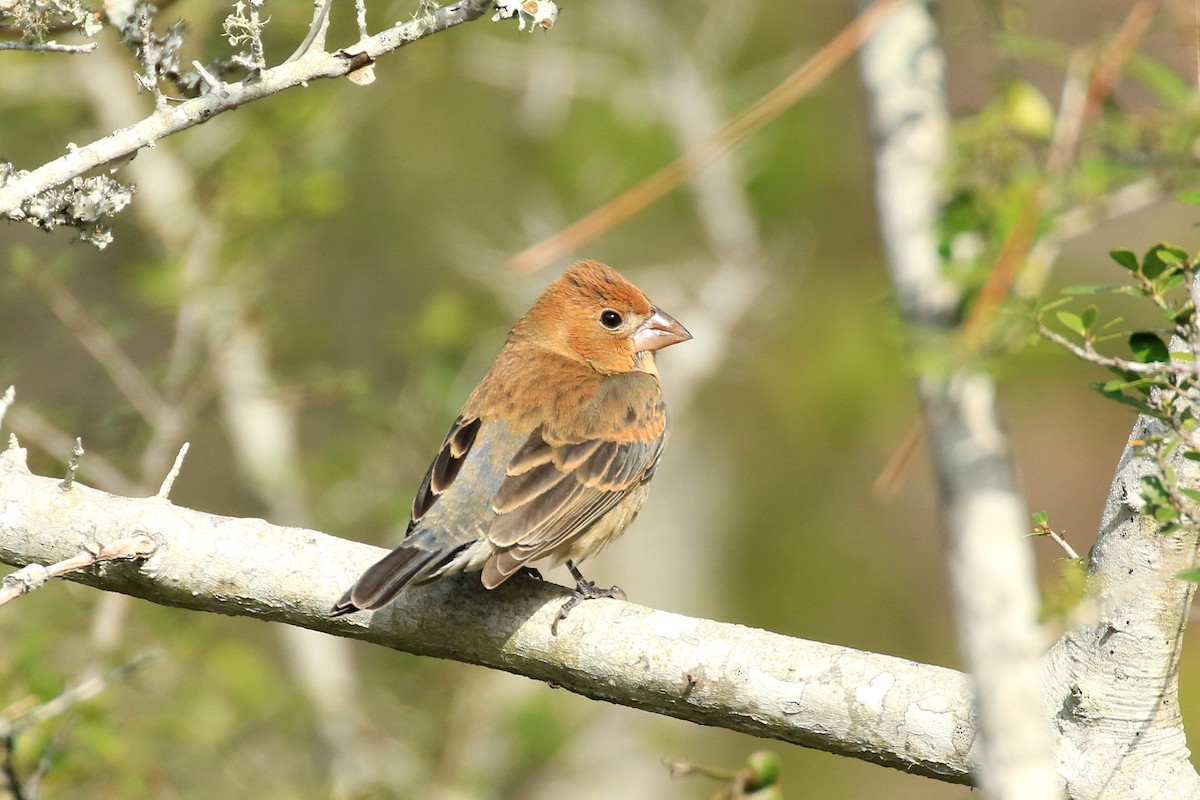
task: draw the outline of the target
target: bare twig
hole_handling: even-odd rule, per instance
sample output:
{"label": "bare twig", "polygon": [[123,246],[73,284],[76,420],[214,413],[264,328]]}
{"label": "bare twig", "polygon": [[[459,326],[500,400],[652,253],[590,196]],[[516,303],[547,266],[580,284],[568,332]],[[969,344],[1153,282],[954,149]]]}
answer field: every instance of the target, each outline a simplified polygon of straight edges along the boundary
{"label": "bare twig", "polygon": [[109,561],[144,559],[156,551],[157,542],[147,534],[137,534],[102,546],[95,544],[85,546],[81,552],[75,556],[48,566],[31,564],[5,576],[0,585],[0,606],[22,595],[39,588],[49,579]]}
{"label": "bare twig", "polygon": [[360,37],[365,38],[368,34],[366,14],[367,14],[365,0],[355,0],[356,16]]}
{"label": "bare twig", "polygon": [[50,700],[24,712],[14,715],[10,718],[0,715],[0,736],[14,736],[36,725],[59,716],[71,708],[96,696],[114,683],[125,678],[149,664],[158,657],[156,651],[146,651],[136,656],[128,662],[104,673],[86,677],[69,686],[61,693]]}
{"label": "bare twig", "polygon": [[190,443],[184,442],[180,449],[170,470],[164,479],[156,496],[163,499],[167,499],[182,466],[183,462],[190,447]]}
{"label": "bare twig", "polygon": [[[31,443],[44,452],[50,454],[58,454],[73,449],[74,438],[26,404],[13,407],[8,418],[11,428],[27,443]],[[144,490],[101,454],[91,453],[89,457],[88,481],[105,490],[124,495],[136,495],[145,494]]]}
{"label": "bare twig", "polygon": [[153,424],[164,404],[162,397],[115,339],[86,309],[62,282],[47,269],[32,269],[25,274],[26,281],[46,303],[54,314],[104,370],[121,393],[148,423]]}
{"label": "bare twig", "polygon": [[0,424],[1,426],[8,410],[15,403],[15,387],[10,385],[0,397]]}
{"label": "bare twig", "polygon": [[[329,12],[332,0],[314,0],[314,16],[306,37],[296,49],[283,63],[287,64],[298,60],[303,56],[315,45],[319,51],[324,51],[325,36],[329,22]],[[366,39],[367,35],[366,31],[360,27],[360,38]]]}
{"label": "bare twig", "polygon": [[255,80],[223,85],[224,92],[210,92],[169,107],[157,108],[154,113],[142,120],[64,155],[33,170],[15,175],[0,187],[0,215],[20,221],[38,213],[33,200],[40,194],[104,165],[120,160],[170,135],[202,123],[216,115],[317,79],[341,77],[386,54],[427,37],[479,18],[492,7],[491,0],[460,0],[450,5],[430,10],[414,19],[401,23],[333,54],[310,51],[295,61],[262,71]]}
{"label": "bare twig", "polygon": [[20,50],[36,52],[49,52],[75,54],[92,53],[98,46],[97,41],[78,45],[61,44],[54,41],[38,42],[20,40],[0,42],[0,51],[7,50]]}
{"label": "bare twig", "polygon": [[549,238],[527,248],[513,257],[506,266],[516,272],[530,272],[538,270],[629,218],[677,187],[708,165],[723,157],[736,146],[794,104],[822,82],[840,65],[893,13],[910,0],[876,0],[799,68],[777,86],[732,120],[717,133],[614,199]]}
{"label": "bare twig", "polygon": [[72,487],[76,473],[79,467],[81,458],[85,453],[82,443],[81,437],[76,437],[75,441],[67,467],[67,473],[60,485],[60,489],[64,491],[69,491]]}
{"label": "bare twig", "polygon": [[1068,350],[1079,359],[1104,367],[1112,367],[1125,371],[1149,376],[1158,375],[1183,376],[1192,374],[1191,365],[1182,365],[1175,362],[1140,362],[1104,355],[1095,350],[1091,342],[1087,341],[1082,345],[1074,343],[1039,321],[1038,326],[1041,336]]}

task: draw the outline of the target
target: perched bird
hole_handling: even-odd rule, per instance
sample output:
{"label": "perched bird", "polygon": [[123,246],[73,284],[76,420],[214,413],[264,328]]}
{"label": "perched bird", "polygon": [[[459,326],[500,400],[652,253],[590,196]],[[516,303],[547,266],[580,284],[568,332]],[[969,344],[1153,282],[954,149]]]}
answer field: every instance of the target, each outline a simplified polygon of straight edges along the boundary
{"label": "perched bird", "polygon": [[692,338],[688,331],[612,268],[595,261],[580,261],[551,284],[512,329],[494,364],[467,400],[416,493],[406,536],[398,547],[367,570],[330,611],[333,616],[382,607],[404,589],[463,572],[482,571],[482,585],[491,590],[534,561],[565,562],[576,581],[574,596],[560,610],[551,631],[579,601],[621,593],[618,588],[600,589],[582,576],[575,564],[597,552],[624,532],[641,508],[665,442],[667,419],[654,354],[657,350]]}

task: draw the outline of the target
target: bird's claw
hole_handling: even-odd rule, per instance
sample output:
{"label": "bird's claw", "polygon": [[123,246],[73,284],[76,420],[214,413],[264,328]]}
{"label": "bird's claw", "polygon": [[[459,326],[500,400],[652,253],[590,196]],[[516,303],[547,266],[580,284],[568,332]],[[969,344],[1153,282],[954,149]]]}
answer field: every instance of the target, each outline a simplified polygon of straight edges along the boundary
{"label": "bird's claw", "polygon": [[618,598],[623,601],[627,601],[627,597],[624,591],[618,586],[614,585],[606,589],[598,588],[593,581],[578,579],[576,588],[571,597],[563,605],[558,612],[551,626],[551,633],[556,637],[558,624],[567,617],[571,610],[586,600],[605,598]]}

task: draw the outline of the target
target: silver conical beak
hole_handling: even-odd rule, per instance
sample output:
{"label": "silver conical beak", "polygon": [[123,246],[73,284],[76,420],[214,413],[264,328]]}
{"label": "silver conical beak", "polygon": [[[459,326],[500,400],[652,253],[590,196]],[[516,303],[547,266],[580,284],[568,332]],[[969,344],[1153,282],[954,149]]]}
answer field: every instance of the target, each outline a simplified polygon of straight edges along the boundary
{"label": "silver conical beak", "polygon": [[683,325],[670,315],[655,306],[651,306],[652,314],[634,333],[633,338],[635,352],[653,351],[661,349],[674,344],[690,340],[692,336]]}

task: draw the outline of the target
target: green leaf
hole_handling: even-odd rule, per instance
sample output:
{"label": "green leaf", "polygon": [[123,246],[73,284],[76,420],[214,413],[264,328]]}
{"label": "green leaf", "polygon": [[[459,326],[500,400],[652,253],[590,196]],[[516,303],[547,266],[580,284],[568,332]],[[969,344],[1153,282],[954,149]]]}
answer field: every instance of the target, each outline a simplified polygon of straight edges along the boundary
{"label": "green leaf", "polygon": [[1164,487],[1160,479],[1157,475],[1146,475],[1141,478],[1142,489],[1141,494],[1142,498],[1150,505],[1159,506],[1169,502],[1169,496]]}
{"label": "green leaf", "polygon": [[1057,312],[1057,317],[1063,325],[1081,336],[1085,336],[1087,331],[1087,327],[1080,316],[1072,312],[1063,310]]}
{"label": "green leaf", "polygon": [[1179,513],[1173,506],[1158,506],[1154,508],[1154,516],[1157,521],[1165,523],[1171,523],[1176,521],[1179,517]]}
{"label": "green leaf", "polygon": [[1186,450],[1181,453],[1183,457],[1189,460],[1196,461],[1200,461],[1200,452],[1193,450]]}
{"label": "green leaf", "polygon": [[1195,312],[1195,308],[1189,302],[1174,312],[1167,318],[1172,322],[1180,324],[1189,324]]}
{"label": "green leaf", "polygon": [[1040,510],[1032,512],[1031,517],[1036,526],[1043,526],[1048,524],[1048,513],[1044,510]]}
{"label": "green leaf", "polygon": [[1192,569],[1183,570],[1176,574],[1176,578],[1178,579],[1195,583],[1200,583],[1200,568],[1190,568]]}
{"label": "green leaf", "polygon": [[1104,384],[1098,383],[1093,383],[1091,388],[1110,400],[1133,408],[1140,413],[1144,413],[1161,419],[1165,416],[1156,410],[1147,405],[1144,401],[1115,390],[1106,390]]}
{"label": "green leaf", "polygon": [[1159,292],[1165,294],[1170,291],[1181,285],[1186,281],[1187,277],[1185,273],[1181,271],[1173,271],[1160,278],[1156,283]]}
{"label": "green leaf", "polygon": [[1175,195],[1175,198],[1179,201],[1196,206],[1200,206],[1200,190],[1188,190],[1180,192]]}
{"label": "green leaf", "polygon": [[1132,272],[1137,272],[1139,268],[1137,256],[1131,251],[1123,248],[1117,248],[1109,252],[1110,258],[1124,268]]}
{"label": "green leaf", "polygon": [[1146,252],[1143,258],[1140,270],[1141,274],[1152,281],[1160,276],[1167,269],[1167,265],[1159,258],[1157,245]]}
{"label": "green leaf", "polygon": [[1196,502],[1200,502],[1200,490],[1184,488],[1180,488],[1179,490],[1181,494]]}
{"label": "green leaf", "polygon": [[1140,331],[1131,335],[1129,339],[1129,346],[1136,359],[1143,363],[1167,362],[1171,359],[1168,348],[1156,334],[1148,331]]}
{"label": "green leaf", "polygon": [[1178,267],[1182,265],[1186,260],[1186,254],[1181,254],[1177,249],[1164,246],[1160,246],[1155,251],[1160,260],[1169,266]]}
{"label": "green leaf", "polygon": [[1085,328],[1086,329],[1090,330],[1095,322],[1098,312],[1097,306],[1092,305],[1085,309],[1081,315],[1081,320]]}

